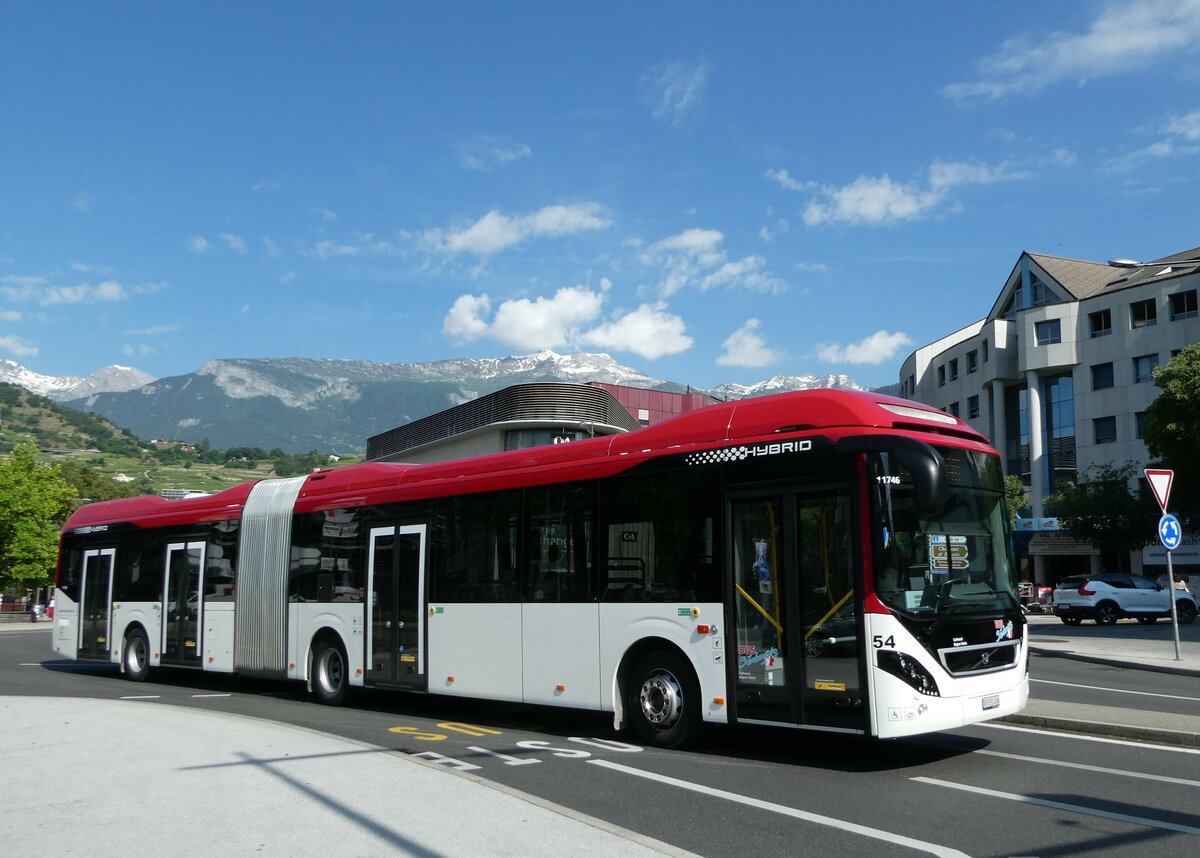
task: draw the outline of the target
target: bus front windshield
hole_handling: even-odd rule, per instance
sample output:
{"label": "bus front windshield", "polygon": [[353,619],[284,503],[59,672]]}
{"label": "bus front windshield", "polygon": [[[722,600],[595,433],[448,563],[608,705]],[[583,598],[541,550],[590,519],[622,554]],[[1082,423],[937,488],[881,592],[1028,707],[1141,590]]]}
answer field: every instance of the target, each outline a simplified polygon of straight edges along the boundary
{"label": "bus front windshield", "polygon": [[900,463],[886,453],[875,456],[872,519],[877,523],[874,546],[876,595],[891,609],[914,618],[933,618],[951,612],[1002,612],[1018,610],[1012,550],[1004,501],[1003,482],[997,457],[970,450],[938,448],[945,462],[947,491],[945,504],[932,514],[916,495],[913,478]]}

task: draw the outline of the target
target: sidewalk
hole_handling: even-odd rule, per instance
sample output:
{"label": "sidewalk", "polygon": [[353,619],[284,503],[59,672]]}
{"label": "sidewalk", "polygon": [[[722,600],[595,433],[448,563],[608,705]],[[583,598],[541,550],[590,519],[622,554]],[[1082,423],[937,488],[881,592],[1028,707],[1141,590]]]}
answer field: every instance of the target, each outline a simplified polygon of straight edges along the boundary
{"label": "sidewalk", "polygon": [[[1145,626],[1133,621],[1122,621],[1113,626],[1101,627],[1087,621],[1077,626],[1068,626],[1051,614],[1029,614],[1028,634],[1031,656],[1060,657],[1130,669],[1147,670],[1200,677],[1200,622],[1179,627],[1180,657],[1177,661],[1171,623],[1164,621]],[[1081,705],[1031,699],[1025,710],[1004,720],[1010,723],[1164,744],[1200,747],[1200,717],[1161,713],[1140,709]]]}
{"label": "sidewalk", "polygon": [[19,837],[40,854],[160,858],[163,854],[296,856],[305,854],[447,856],[623,856],[688,855],[679,849],[494,784],[401,754],[300,728],[247,717],[166,705],[76,698],[0,697],[0,718],[7,740],[4,777],[0,779],[0,802],[9,818],[22,821]]}

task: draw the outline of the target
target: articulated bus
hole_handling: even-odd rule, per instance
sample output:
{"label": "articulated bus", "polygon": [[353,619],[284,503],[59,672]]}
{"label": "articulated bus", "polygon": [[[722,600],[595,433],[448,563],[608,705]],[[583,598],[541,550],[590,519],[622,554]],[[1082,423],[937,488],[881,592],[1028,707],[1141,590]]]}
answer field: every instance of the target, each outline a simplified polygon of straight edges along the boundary
{"label": "articulated bus", "polygon": [[369,463],[240,485],[209,496],[172,501],[150,496],[85,505],[66,523],[60,547],[52,650],[67,658],[114,663],[128,679],[142,681],[157,667],[171,667],[303,681],[324,704],[341,704],[361,686],[612,712],[616,730],[633,725],[646,743],[672,748],[694,741],[706,725],[764,724],[892,738],[957,727],[1017,712],[1028,699],[1026,627],[1019,605],[999,458],[983,437],[957,418],[902,399],[844,391],[805,391],[712,405],[629,433],[431,464]]}

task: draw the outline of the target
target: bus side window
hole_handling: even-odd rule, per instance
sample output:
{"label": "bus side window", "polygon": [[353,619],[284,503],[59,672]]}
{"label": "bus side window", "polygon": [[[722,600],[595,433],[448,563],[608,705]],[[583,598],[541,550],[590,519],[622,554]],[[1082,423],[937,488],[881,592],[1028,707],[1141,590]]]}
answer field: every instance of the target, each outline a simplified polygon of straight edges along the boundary
{"label": "bus side window", "polygon": [[527,511],[525,600],[539,602],[569,602],[590,601],[594,598],[591,583],[592,532],[593,528],[592,489],[590,484],[586,486],[555,486],[526,490]]}

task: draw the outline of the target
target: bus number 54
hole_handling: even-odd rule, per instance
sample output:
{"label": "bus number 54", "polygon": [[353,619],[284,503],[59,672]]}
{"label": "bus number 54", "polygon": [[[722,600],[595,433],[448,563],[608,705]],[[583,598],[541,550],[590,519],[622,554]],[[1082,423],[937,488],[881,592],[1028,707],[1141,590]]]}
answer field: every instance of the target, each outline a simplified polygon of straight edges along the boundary
{"label": "bus number 54", "polygon": [[894,636],[890,635],[885,639],[882,635],[873,635],[873,645],[875,649],[886,648],[895,648],[895,643]]}

